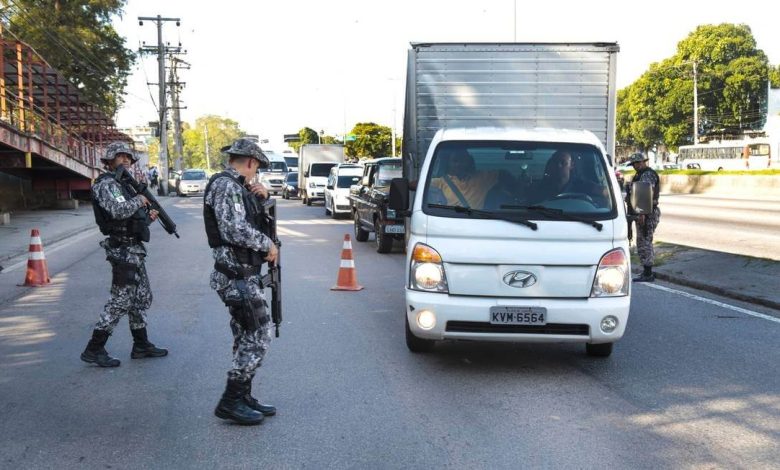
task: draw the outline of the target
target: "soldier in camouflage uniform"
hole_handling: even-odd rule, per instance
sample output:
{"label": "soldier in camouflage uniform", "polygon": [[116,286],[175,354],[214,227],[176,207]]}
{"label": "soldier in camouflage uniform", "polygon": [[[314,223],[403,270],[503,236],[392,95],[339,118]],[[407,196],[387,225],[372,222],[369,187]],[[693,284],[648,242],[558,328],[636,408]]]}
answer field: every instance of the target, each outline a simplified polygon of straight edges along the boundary
{"label": "soldier in camouflage uniform", "polygon": [[137,161],[132,149],[126,142],[113,142],[107,148],[105,156],[101,157],[108,171],[98,178],[92,188],[93,204],[96,220],[102,233],[108,237],[99,243],[105,249],[107,258],[112,268],[111,296],[94,328],[92,337],[81,356],[82,361],[96,364],[101,367],[115,367],[120,365],[120,361],[110,356],[105,349],[105,344],[123,315],[127,315],[134,342],[131,354],[132,359],[167,356],[168,351],[152,344],[147,337],[145,312],[151,305],[152,295],[145,265],[146,250],[143,243],[149,241],[149,226],[157,217],[157,212],[148,208],[149,202],[144,196],[139,194],[126,182],[117,180],[116,171],[119,164],[128,167]]}
{"label": "soldier in camouflage uniform", "polygon": [[230,156],[228,168],[210,179],[204,195],[204,219],[208,240],[213,252],[215,263],[210,279],[210,284],[228,308],[231,316],[230,325],[233,335],[233,364],[228,373],[226,389],[215,410],[215,416],[242,424],[260,424],[265,417],[276,414],[274,406],[261,404],[251,395],[252,381],[256,370],[262,362],[270,343],[270,316],[260,279],[260,267],[266,261],[274,262],[278,254],[277,248],[270,238],[261,232],[257,219],[257,197],[268,198],[268,191],[260,184],[248,184],[260,168],[269,166],[269,160],[255,143],[246,139],[238,139],[231,146],[221,149]]}
{"label": "soldier in camouflage uniform", "polygon": [[[632,280],[636,282],[651,282],[655,280],[655,276],[652,270],[654,261],[653,235],[659,223],[661,213],[658,206],[660,186],[660,177],[647,163],[648,159],[643,153],[634,153],[629,160],[636,172],[631,182],[643,181],[650,184],[653,188],[653,208],[651,214],[640,214],[636,220],[637,228],[636,242],[638,255],[643,267],[643,272]],[[630,186],[625,201],[631,202]]]}

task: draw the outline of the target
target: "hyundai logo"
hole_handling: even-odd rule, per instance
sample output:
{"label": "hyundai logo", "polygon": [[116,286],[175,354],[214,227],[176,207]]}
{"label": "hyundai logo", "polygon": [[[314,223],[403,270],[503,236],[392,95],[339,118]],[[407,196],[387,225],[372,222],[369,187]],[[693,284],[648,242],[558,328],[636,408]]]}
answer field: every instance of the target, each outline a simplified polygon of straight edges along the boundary
{"label": "hyundai logo", "polygon": [[520,288],[530,287],[536,283],[537,279],[535,275],[529,272],[525,271],[511,271],[503,276],[503,282],[511,287]]}

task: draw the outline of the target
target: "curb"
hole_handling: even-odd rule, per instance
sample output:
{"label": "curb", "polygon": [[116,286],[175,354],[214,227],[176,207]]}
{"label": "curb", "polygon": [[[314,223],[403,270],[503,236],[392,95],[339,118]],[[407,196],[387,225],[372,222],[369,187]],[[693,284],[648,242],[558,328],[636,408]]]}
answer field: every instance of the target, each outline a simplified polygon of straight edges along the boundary
{"label": "curb", "polygon": [[[707,284],[685,278],[672,275],[658,271],[654,271],[656,278],[675,284],[693,288],[736,300],[742,301],[767,307],[778,310],[780,310],[780,303],[769,299],[742,294],[738,292],[727,290],[720,287]],[[636,271],[632,274],[640,274],[640,271]]]}

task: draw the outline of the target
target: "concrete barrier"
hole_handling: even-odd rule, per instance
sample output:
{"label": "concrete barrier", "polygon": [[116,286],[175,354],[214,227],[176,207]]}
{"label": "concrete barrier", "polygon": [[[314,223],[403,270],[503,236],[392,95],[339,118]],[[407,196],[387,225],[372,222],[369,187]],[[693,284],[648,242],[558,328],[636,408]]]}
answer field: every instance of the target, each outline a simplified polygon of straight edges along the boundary
{"label": "concrete barrier", "polygon": [[690,194],[716,194],[726,196],[747,196],[780,197],[780,175],[661,175],[661,193]]}

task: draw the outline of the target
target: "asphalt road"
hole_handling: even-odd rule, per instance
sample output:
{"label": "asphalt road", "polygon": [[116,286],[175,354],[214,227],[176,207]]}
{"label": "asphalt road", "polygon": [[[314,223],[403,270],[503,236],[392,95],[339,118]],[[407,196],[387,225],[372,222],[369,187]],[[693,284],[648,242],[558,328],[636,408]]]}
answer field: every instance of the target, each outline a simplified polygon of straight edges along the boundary
{"label": "asphalt road", "polygon": [[665,242],[742,255],[780,260],[780,200],[755,198],[720,197],[709,195],[679,194],[663,194],[660,200],[661,222],[656,232],[656,240]]}
{"label": "asphalt road", "polygon": [[329,291],[336,279],[343,235],[351,232],[351,221],[326,219],[321,206],[305,207],[298,201],[281,201],[284,281],[285,323],[254,383],[263,399],[279,407],[279,414],[257,427],[235,427],[212,416],[230,363],[229,316],[207,284],[211,260],[203,232],[200,200],[182,198],[171,209],[183,239],[169,237],[158,227],[154,230],[148,267],[156,297],[150,314],[149,339],[172,350],[164,359],[129,360],[131,342],[126,321],[121,322],[107,348],[124,362],[117,369],[99,369],[78,360],[108,293],[109,271],[95,233],[87,233],[49,258],[54,285],[28,290],[0,285],[0,374],[0,468],[736,468],[770,468],[780,462],[780,351],[777,347],[780,323],[648,286],[636,286],[627,334],[609,359],[587,358],[583,346],[444,343],[428,356],[409,353],[403,339],[402,252],[379,256],[371,243],[353,243],[359,282],[366,288],[358,293]]}

